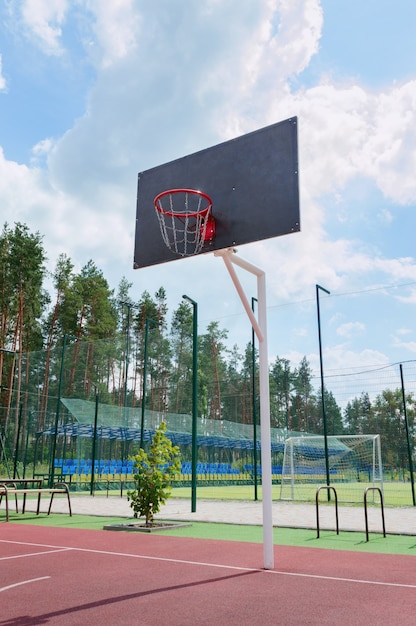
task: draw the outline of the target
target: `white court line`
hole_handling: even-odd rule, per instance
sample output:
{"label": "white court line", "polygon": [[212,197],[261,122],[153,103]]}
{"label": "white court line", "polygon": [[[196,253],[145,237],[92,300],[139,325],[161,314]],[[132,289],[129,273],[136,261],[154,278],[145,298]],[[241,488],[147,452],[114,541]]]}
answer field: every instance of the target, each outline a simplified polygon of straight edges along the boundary
{"label": "white court line", "polygon": [[[0,539],[0,543],[9,543],[23,545],[56,548],[56,551],[75,551],[113,556],[124,557],[147,560],[199,566],[256,573],[303,578],[317,579],[338,582],[345,582],[359,584],[416,589],[416,584],[409,584],[378,581],[313,574],[274,570],[266,570],[262,568],[252,568],[246,567],[203,562],[152,556],[109,551],[84,548],[60,546],[54,546],[46,544],[40,544],[3,540]],[[51,554],[51,551],[44,554]]]}
{"label": "white court line", "polygon": [[51,578],[50,576],[46,576],[38,578],[32,579],[31,579],[12,584],[4,587],[0,588],[0,592],[2,592],[19,586],[27,584],[44,580]]}
{"label": "white court line", "polygon": [[63,552],[71,550],[71,548],[59,548],[55,549],[46,551],[30,553],[18,555],[12,555],[4,557],[0,557],[0,561],[5,561],[13,559],[25,558],[34,556],[51,554],[52,553]]}

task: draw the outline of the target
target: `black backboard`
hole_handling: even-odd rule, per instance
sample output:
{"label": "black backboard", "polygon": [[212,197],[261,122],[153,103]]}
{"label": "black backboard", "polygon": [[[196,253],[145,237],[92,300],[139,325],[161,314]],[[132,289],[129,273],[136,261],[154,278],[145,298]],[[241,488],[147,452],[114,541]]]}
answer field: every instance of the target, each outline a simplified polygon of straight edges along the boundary
{"label": "black backboard", "polygon": [[206,243],[199,254],[240,245],[300,231],[298,174],[297,117],[288,119],[209,148],[139,173],[138,183],[134,269],[171,261],[182,257],[171,252],[163,242],[153,200],[159,193],[168,189],[186,188],[202,191],[212,198],[212,213],[216,222],[216,236],[212,242]]}

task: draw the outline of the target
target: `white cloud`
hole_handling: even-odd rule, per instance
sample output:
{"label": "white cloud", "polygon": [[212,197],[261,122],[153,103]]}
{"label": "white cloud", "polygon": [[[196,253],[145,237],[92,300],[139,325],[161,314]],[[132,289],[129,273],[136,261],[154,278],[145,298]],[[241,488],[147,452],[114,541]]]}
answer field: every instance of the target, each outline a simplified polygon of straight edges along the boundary
{"label": "white cloud", "polygon": [[50,138],[46,138],[37,143],[32,149],[32,153],[35,155],[40,155],[47,154],[51,151],[54,141]]}
{"label": "white cloud", "polygon": [[360,333],[365,330],[365,324],[358,322],[349,322],[340,325],[336,331],[338,335],[346,337],[350,337]]}
{"label": "white cloud", "polygon": [[45,138],[32,147],[32,151],[31,166],[35,167],[41,167],[48,156],[51,152],[56,142],[51,138]]}
{"label": "white cloud", "polygon": [[21,7],[22,20],[28,31],[39,44],[45,54],[52,55],[58,55],[62,54],[61,42],[62,28],[68,6],[67,0],[24,0]]}
{"label": "white cloud", "polygon": [[408,296],[399,296],[401,295],[396,296],[399,301],[403,303],[412,304],[416,304],[416,288],[411,288]]}
{"label": "white cloud", "polygon": [[308,329],[306,328],[299,328],[294,330],[294,334],[299,337],[306,337],[308,333]]}
{"label": "white cloud", "polygon": [[3,210],[3,217],[4,221],[14,221],[13,216],[23,222],[30,212],[30,204],[34,197],[39,195],[41,186],[41,178],[36,170],[31,169],[25,165],[21,165],[13,161],[9,161],[5,158],[3,150],[0,147],[0,194]]}
{"label": "white cloud", "polygon": [[45,246],[51,269],[60,253],[67,253],[72,259],[79,270],[89,259],[93,259],[99,267],[103,267],[108,263],[119,266],[118,280],[132,267],[133,221],[130,229],[126,227],[125,220],[116,207],[125,202],[120,196],[119,190],[106,189],[106,199],[98,194],[97,207],[100,202],[110,203],[114,210],[101,215],[96,206],[80,203],[79,199],[69,194],[63,194],[60,189],[51,187],[47,177],[42,169],[19,164],[6,160],[0,148],[0,196],[3,205],[2,220],[11,224],[18,222],[26,223],[33,232],[37,231],[45,237]]}
{"label": "white cloud", "polygon": [[[19,215],[45,234],[50,248],[61,248],[85,262],[91,256],[104,263],[105,271],[114,271],[119,261],[118,277],[131,269],[137,172],[236,135],[297,114],[299,122],[301,217],[302,233],[243,247],[240,254],[266,270],[271,303],[289,300],[309,292],[316,282],[333,291],[342,290],[351,285],[416,280],[416,264],[411,257],[392,258],[382,248],[345,236],[337,238],[327,232],[327,217],[321,199],[324,194],[335,194],[331,211],[345,219],[345,208],[337,202],[345,185],[359,176],[366,177],[396,202],[405,203],[415,197],[415,163],[416,129],[415,82],[392,86],[378,93],[352,81],[331,85],[326,77],[312,87],[293,88],[293,78],[300,75],[319,51],[324,17],[320,0],[268,0],[262,3],[236,2],[206,1],[200,4],[182,0],[160,0],[149,5],[132,0],[118,0],[110,3],[97,0],[81,0],[74,6],[89,21],[87,32],[97,72],[96,81],[87,98],[86,113],[59,139],[45,139],[32,148],[33,169],[2,162],[7,177],[3,179],[2,206],[8,205],[7,216]],[[62,51],[62,33],[72,4],[62,1],[25,0],[23,7],[27,26],[50,55]],[[193,275],[197,286],[201,266],[212,267],[207,258],[180,267],[176,264],[164,267],[164,276],[173,276],[171,284],[178,283],[178,271]],[[228,302],[229,283],[224,278],[225,289],[215,284],[217,301]],[[394,207],[389,207],[385,223],[394,218]],[[49,170],[38,171],[46,158]],[[16,192],[16,176],[22,190],[30,193]]]}
{"label": "white cloud", "polygon": [[269,59],[269,68],[272,69],[272,63],[279,59],[279,65],[287,76],[298,74],[307,67],[311,59],[318,51],[319,41],[321,37],[323,24],[323,12],[320,0],[280,0],[274,4],[275,10],[279,11],[280,23],[276,35],[271,38],[266,52]]}
{"label": "white cloud", "polygon": [[91,13],[96,17],[92,29],[95,35],[95,43],[99,49],[93,53],[100,65],[105,68],[128,56],[136,46],[140,31],[141,20],[139,10],[136,8],[137,4],[132,0],[113,0],[110,2],[102,2],[102,0],[86,0],[86,6]]}
{"label": "white cloud", "polygon": [[385,195],[402,204],[416,201],[416,182],[414,174],[416,167],[416,79],[399,86],[394,86],[388,91],[379,95],[376,99],[376,104],[372,119],[373,127],[363,152],[362,159],[364,170],[376,180],[378,186]]}
{"label": "white cloud", "polygon": [[324,349],[325,374],[329,375],[332,370],[339,370],[351,368],[356,368],[358,363],[361,368],[387,365],[389,361],[388,357],[384,354],[377,350],[372,349],[354,350],[348,347],[344,344],[337,344]]}
{"label": "white cloud", "polygon": [[396,333],[401,336],[407,335],[412,333],[413,332],[411,329],[407,328],[400,328],[396,330]]}
{"label": "white cloud", "polygon": [[262,12],[249,23],[244,24],[245,30],[244,37],[238,44],[234,61],[231,66],[226,58],[222,68],[222,79],[228,89],[226,110],[222,111],[218,124],[224,138],[230,138],[258,127],[296,114],[296,109],[281,114],[281,102],[290,99],[290,89],[287,81],[304,70],[317,52],[322,31],[323,19],[322,7],[319,0],[270,0],[262,5]]}
{"label": "white cloud", "polygon": [[[356,350],[348,348],[345,344],[336,344],[336,345],[325,348],[323,352],[324,372],[328,386],[330,387],[330,378],[333,372],[348,371],[357,370],[357,364],[360,364],[361,369],[368,367],[375,367],[387,365],[389,361],[388,357],[379,351],[371,349]],[[312,370],[314,378],[320,377],[320,363],[318,354],[315,352],[306,355],[306,358]],[[293,366],[297,366],[305,356],[302,352],[295,350],[291,350],[280,356],[288,359]]]}
{"label": "white cloud", "polygon": [[416,341],[404,341],[398,337],[394,336],[393,337],[393,344],[395,348],[399,348],[400,350],[404,350],[413,354],[415,354],[416,352]]}
{"label": "white cloud", "polygon": [[384,223],[387,224],[393,223],[394,217],[391,211],[385,208],[383,208],[379,213],[380,220]]}

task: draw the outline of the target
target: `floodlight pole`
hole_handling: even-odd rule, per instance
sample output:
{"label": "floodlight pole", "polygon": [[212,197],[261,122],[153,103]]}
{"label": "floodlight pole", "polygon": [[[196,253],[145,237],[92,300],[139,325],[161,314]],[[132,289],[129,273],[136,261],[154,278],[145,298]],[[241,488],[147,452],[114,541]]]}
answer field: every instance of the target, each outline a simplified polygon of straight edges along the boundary
{"label": "floodlight pole", "polygon": [[150,318],[146,318],[145,325],[145,336],[143,361],[143,371],[142,394],[141,419],[140,438],[140,449],[142,449],[144,445],[144,431],[145,413],[145,409],[146,389],[147,385],[146,381],[147,375],[147,365],[148,343],[149,324],[152,323],[159,326],[158,322]]}
{"label": "floodlight pole", "polygon": [[198,397],[198,303],[186,295],[181,296],[193,305],[193,373],[192,396],[192,444],[191,485],[191,512],[196,512],[197,466],[197,437]]}
{"label": "floodlight pole", "polygon": [[65,361],[65,354],[67,343],[67,339],[73,339],[77,341],[81,338],[68,334],[64,334],[63,341],[61,357],[61,361],[59,381],[58,386],[58,397],[55,418],[54,434],[53,439],[51,461],[49,471],[49,487],[52,488],[54,483],[54,475],[55,469],[54,464],[56,451],[57,439],[57,434],[59,422],[63,382],[64,371]]}
{"label": "floodlight pole", "polygon": [[96,451],[96,447],[97,433],[98,423],[99,401],[99,395],[96,387],[95,394],[95,402],[94,421],[93,432],[92,453],[91,457],[92,463],[91,477],[90,486],[90,495],[95,495],[94,483],[95,481],[95,473]]}
{"label": "floodlight pole", "polygon": [[413,506],[416,506],[416,502],[415,489],[413,468],[412,451],[412,447],[410,438],[409,427],[407,412],[407,407],[405,390],[403,372],[403,367],[400,362],[400,371],[401,385],[404,416],[405,425],[408,457],[410,478],[411,483],[412,497]]}
{"label": "floodlight pole", "polygon": [[[259,343],[259,376],[261,447],[262,473],[263,536],[264,569],[274,569],[273,525],[272,518],[272,490],[271,457],[270,401],[267,338],[266,284],[264,271],[237,256],[234,249],[230,248],[214,252],[214,255],[222,257],[255,332]],[[233,263],[257,277],[258,322],[254,315],[234,268]]]}
{"label": "floodlight pole", "polygon": [[[129,301],[120,301],[121,305],[127,308],[126,340],[125,355],[125,369],[124,373],[123,406],[124,407],[123,416],[124,427],[126,428],[128,425],[127,412],[127,403],[128,381],[128,374],[130,351],[130,313],[132,308],[137,308],[137,305]],[[123,459],[125,455],[125,450],[123,450]]]}
{"label": "floodlight pole", "polygon": [[25,478],[26,470],[26,463],[28,446],[30,433],[30,429],[32,424],[32,411],[29,411],[28,416],[26,432],[25,445],[24,457],[23,466],[23,471],[22,478]]}
{"label": "floodlight pole", "polygon": [[[330,293],[328,290],[317,284],[316,285],[316,294],[317,312],[318,328],[319,350],[320,366],[321,388],[321,393],[322,413],[323,419],[324,441],[325,462],[326,474],[326,484],[329,488],[330,484],[329,460],[328,443],[327,420],[325,408],[325,389],[324,384],[323,361],[322,351],[321,330],[320,316],[319,295],[319,290],[325,291],[324,292],[329,295]],[[330,500],[330,491],[328,488],[327,493],[328,500]]]}
{"label": "floodlight pole", "polygon": [[13,479],[15,479],[17,475],[17,468],[19,449],[20,438],[22,422],[23,407],[23,403],[20,404],[20,405],[18,417],[18,422],[16,438],[16,442],[14,454],[13,477]]}

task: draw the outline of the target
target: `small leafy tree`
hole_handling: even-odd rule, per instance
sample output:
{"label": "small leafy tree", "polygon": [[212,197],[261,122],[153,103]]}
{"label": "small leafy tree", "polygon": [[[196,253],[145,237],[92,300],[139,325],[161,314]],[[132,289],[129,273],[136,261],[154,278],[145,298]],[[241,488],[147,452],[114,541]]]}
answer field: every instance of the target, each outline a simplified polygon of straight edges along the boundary
{"label": "small leafy tree", "polygon": [[136,489],[127,492],[127,496],[134,513],[134,518],[145,516],[146,526],[152,526],[155,514],[159,512],[161,505],[165,503],[171,494],[171,483],[174,476],[180,472],[180,451],[178,446],[174,446],[166,434],[166,423],[162,422],[156,430],[148,454],[142,448],[137,455],[133,456],[135,473]]}

